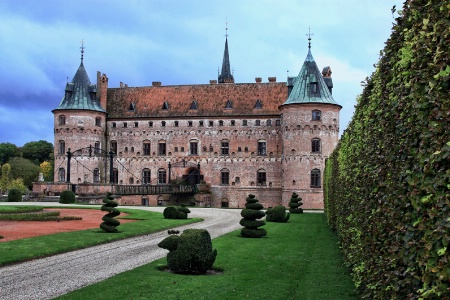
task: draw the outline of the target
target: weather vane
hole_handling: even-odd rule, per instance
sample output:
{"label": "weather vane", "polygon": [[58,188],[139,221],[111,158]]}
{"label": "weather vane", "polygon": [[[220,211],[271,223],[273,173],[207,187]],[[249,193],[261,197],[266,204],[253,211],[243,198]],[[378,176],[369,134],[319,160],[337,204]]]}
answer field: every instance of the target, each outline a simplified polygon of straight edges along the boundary
{"label": "weather vane", "polygon": [[225,35],[227,39],[228,35],[228,22],[226,17],[226,35]]}
{"label": "weather vane", "polygon": [[81,61],[83,61],[84,49],[85,49],[84,45],[84,41],[83,38],[80,42],[81,44],[81,48],[80,46],[81,52]]}
{"label": "weather vane", "polygon": [[308,36],[308,47],[310,50],[311,46],[311,37],[313,34],[312,32],[311,34],[310,27],[309,25],[309,32],[305,35]]}

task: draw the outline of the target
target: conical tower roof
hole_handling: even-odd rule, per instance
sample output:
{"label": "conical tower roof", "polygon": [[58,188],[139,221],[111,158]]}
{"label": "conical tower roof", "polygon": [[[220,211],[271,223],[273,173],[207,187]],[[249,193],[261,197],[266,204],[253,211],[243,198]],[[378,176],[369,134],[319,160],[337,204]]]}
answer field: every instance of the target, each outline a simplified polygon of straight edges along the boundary
{"label": "conical tower roof", "polygon": [[340,106],[333,98],[331,93],[321,73],[318,68],[309,48],[308,54],[298,75],[294,80],[292,89],[286,101],[283,105],[307,103],[317,103],[332,104]]}
{"label": "conical tower roof", "polygon": [[80,110],[90,110],[102,112],[107,112],[101,106],[99,102],[96,97],[96,85],[91,83],[88,76],[83,64],[83,54],[82,56],[80,65],[78,69],[71,82],[67,82],[65,90],[65,94],[62,100],[59,105],[55,110],[69,110],[73,109]]}
{"label": "conical tower roof", "polygon": [[229,57],[228,46],[228,42],[226,37],[225,46],[223,60],[222,66],[221,73],[218,77],[218,83],[234,83],[234,78],[232,74],[231,73],[230,62]]}

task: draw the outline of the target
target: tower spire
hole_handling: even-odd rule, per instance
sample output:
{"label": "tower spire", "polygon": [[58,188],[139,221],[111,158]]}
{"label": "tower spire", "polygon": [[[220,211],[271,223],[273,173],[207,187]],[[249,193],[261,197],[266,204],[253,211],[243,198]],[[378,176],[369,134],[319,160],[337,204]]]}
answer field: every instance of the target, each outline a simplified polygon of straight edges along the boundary
{"label": "tower spire", "polygon": [[81,48],[80,46],[81,52],[81,64],[83,64],[84,54],[84,49],[85,49],[84,45],[84,41],[83,38],[80,42],[81,44]]}
{"label": "tower spire", "polygon": [[229,57],[228,46],[228,39],[227,41],[228,35],[228,23],[226,20],[226,37],[224,53],[222,66],[221,73],[218,77],[218,83],[234,83],[234,78],[232,73],[231,72]]}

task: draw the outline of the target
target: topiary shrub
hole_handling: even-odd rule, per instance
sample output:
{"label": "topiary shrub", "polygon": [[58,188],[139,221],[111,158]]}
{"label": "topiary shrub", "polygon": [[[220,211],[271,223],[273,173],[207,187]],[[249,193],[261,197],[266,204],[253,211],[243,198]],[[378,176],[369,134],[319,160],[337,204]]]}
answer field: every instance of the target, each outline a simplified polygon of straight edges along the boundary
{"label": "topiary shrub", "polygon": [[120,221],[114,218],[115,217],[119,215],[120,215],[120,211],[116,208],[119,204],[115,201],[114,201],[111,193],[107,193],[105,198],[103,200],[104,204],[101,208],[102,211],[107,211],[108,213],[102,217],[103,222],[100,224],[100,228],[106,232],[111,233],[115,233],[119,231],[116,227],[120,225]]}
{"label": "topiary shrub", "polygon": [[258,238],[268,235],[266,229],[258,228],[265,225],[265,221],[257,219],[262,219],[265,215],[264,211],[262,211],[263,205],[257,201],[260,201],[254,197],[256,196],[250,193],[246,200],[246,208],[241,211],[241,216],[244,218],[240,220],[240,225],[246,227],[241,230],[241,236],[251,238]]}
{"label": "topiary shrub", "polygon": [[164,218],[169,219],[187,219],[188,215],[189,212],[190,214],[190,210],[186,207],[185,206],[177,207],[172,206],[170,207],[166,207],[163,212],[163,214]]}
{"label": "topiary shrub", "polygon": [[266,220],[269,222],[286,222],[288,221],[290,217],[290,212],[286,213],[286,208],[283,206],[276,206],[272,208],[269,208],[266,212]]}
{"label": "topiary shrub", "polygon": [[174,273],[185,274],[204,274],[212,268],[217,255],[217,250],[212,248],[212,243],[210,235],[205,229],[186,229],[180,236],[172,235],[166,238],[158,244],[159,247],[169,250],[167,257],[168,268]]}
{"label": "topiary shrub", "polygon": [[75,195],[72,191],[68,190],[61,192],[59,200],[59,203],[67,204],[74,203],[75,201]]}
{"label": "topiary shrub", "polygon": [[289,203],[289,208],[290,206],[289,212],[295,214],[299,214],[303,213],[303,209],[299,207],[303,205],[302,199],[298,194],[294,192],[292,195],[292,196]]}
{"label": "topiary shrub", "polygon": [[7,198],[7,202],[22,202],[22,192],[18,189],[11,189],[8,194]]}

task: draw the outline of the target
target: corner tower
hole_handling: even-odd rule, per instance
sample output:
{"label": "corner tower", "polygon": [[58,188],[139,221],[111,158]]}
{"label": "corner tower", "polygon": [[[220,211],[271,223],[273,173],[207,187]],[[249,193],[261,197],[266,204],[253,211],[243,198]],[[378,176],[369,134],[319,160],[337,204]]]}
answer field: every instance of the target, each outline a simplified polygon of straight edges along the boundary
{"label": "corner tower", "polygon": [[[91,83],[83,63],[84,47],[82,43],[81,50],[81,62],[72,80],[66,84],[65,93],[59,105],[52,112],[54,115],[54,132],[55,182],[65,182],[69,181],[73,183],[94,182],[100,182],[101,175],[104,163],[99,160],[96,156],[100,153],[102,148],[106,148],[105,134],[106,126],[106,111],[101,105],[97,98],[97,89],[96,85]],[[81,149],[86,149],[90,146],[94,155],[80,157],[80,161],[74,162],[69,174],[66,155],[69,148],[71,152]]]}
{"label": "corner tower", "polygon": [[288,78],[288,98],[279,108],[281,112],[283,144],[282,153],[282,202],[286,207],[293,192],[297,192],[303,199],[304,208],[323,208],[323,176],[325,161],[337,145],[339,137],[339,112],[342,107],[333,99],[332,90],[331,67],[325,67],[322,75],[311,53],[310,35],[309,37],[308,54],[297,77]]}

